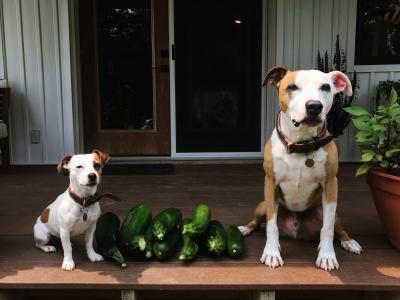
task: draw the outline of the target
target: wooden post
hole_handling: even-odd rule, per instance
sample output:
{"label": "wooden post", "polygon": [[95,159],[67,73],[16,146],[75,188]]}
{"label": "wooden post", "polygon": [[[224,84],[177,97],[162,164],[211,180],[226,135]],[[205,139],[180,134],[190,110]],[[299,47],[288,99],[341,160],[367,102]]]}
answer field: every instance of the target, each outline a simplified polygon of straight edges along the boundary
{"label": "wooden post", "polygon": [[248,299],[249,300],[275,300],[275,291],[258,291],[254,292],[249,292]]}
{"label": "wooden post", "polygon": [[121,290],[121,300],[138,300],[137,296],[135,295],[135,291],[133,290]]}

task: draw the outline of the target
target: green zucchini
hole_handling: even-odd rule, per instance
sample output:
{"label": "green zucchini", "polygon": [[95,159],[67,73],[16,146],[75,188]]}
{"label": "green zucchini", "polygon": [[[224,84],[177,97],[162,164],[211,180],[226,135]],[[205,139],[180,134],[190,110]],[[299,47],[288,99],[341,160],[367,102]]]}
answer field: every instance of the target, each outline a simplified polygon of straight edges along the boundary
{"label": "green zucchini", "polygon": [[162,241],[157,241],[155,242],[153,247],[153,251],[156,257],[160,260],[165,260],[171,258],[174,254],[175,253],[179,243],[181,236],[180,231],[177,229],[179,228],[175,228],[167,234]]}
{"label": "green zucchini", "polygon": [[227,250],[229,255],[233,258],[237,258],[245,254],[245,242],[243,237],[241,233],[237,227],[232,225],[231,227],[230,225],[226,232],[227,240]]}
{"label": "green zucchini", "polygon": [[137,250],[144,251],[145,247],[145,240],[143,234],[146,229],[151,221],[152,215],[150,208],[142,204],[140,204],[131,209],[128,213],[121,227],[118,239],[120,245],[124,252],[131,254],[137,251]]}
{"label": "green zucchini", "polygon": [[226,246],[226,233],[224,227],[220,222],[216,220],[212,220],[209,224],[209,225],[206,232],[205,239],[206,247],[208,252],[211,254],[219,255],[225,250]]}
{"label": "green zucchini", "polygon": [[[183,238],[183,246],[180,253],[179,258],[181,260],[187,261],[190,260],[194,259],[194,258],[197,254],[199,250],[199,247],[197,242],[193,236],[184,233]],[[182,220],[182,227],[187,224],[191,222],[191,221],[192,220],[187,218]]]}
{"label": "green zucchini", "polygon": [[154,235],[157,240],[163,240],[164,236],[168,233],[170,232],[179,225],[182,219],[182,214],[180,210],[176,208],[168,208],[158,214],[154,219],[155,219],[152,230]]}
{"label": "green zucchini", "polygon": [[206,230],[209,223],[211,217],[211,213],[210,209],[207,205],[203,204],[197,204],[194,210],[192,221],[189,223],[184,225],[183,228],[182,234],[185,235],[185,234],[192,235],[198,235],[202,233]]}
{"label": "green zucchini", "polygon": [[153,226],[155,221],[155,217],[151,222],[146,231],[144,234],[145,246],[145,257],[147,258],[151,258],[153,255],[153,248],[155,240],[155,238],[153,232]]}
{"label": "green zucchini", "polygon": [[119,250],[117,244],[117,238],[120,225],[119,218],[115,214],[111,212],[107,212],[99,217],[96,226],[95,237],[99,251],[105,257],[113,259],[119,263],[124,269],[127,265],[123,256]]}

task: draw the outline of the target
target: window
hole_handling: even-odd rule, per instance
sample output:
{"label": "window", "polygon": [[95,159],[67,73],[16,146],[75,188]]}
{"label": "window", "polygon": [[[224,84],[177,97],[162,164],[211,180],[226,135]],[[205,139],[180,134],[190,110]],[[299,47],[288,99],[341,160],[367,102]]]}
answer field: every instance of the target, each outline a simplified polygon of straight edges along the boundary
{"label": "window", "polygon": [[400,64],[400,0],[357,0],[357,19],[356,38],[355,65]]}

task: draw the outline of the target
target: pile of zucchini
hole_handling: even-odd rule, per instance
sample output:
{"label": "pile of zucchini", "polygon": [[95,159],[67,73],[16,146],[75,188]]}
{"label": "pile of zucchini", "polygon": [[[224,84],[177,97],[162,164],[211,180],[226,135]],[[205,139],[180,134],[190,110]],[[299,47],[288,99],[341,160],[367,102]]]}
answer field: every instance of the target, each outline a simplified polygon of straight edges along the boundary
{"label": "pile of zucchini", "polygon": [[196,257],[201,249],[212,255],[217,256],[221,255],[226,251],[231,258],[240,258],[245,252],[244,239],[236,226],[229,226],[226,232],[223,225],[218,220],[211,220],[211,210],[206,204],[198,204],[194,209],[192,218],[182,219],[182,212],[176,208],[167,208],[153,218],[151,210],[145,205],[141,204],[131,208],[121,226],[117,216],[111,212],[104,213],[98,220],[95,234],[98,250],[106,257],[117,261],[123,268],[127,265],[124,257],[136,257],[141,256],[147,258],[155,257],[160,260],[166,260],[173,257],[183,239],[183,245],[179,254],[179,259],[183,261],[191,261]]}

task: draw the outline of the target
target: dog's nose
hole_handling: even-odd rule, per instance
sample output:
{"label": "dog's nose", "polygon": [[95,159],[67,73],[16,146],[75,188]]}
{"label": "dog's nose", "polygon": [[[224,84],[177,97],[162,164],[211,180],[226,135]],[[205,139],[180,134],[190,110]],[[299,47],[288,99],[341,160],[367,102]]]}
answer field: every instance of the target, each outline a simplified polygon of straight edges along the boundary
{"label": "dog's nose", "polygon": [[97,175],[95,173],[92,173],[88,174],[88,177],[90,181],[95,181],[97,179]]}
{"label": "dog's nose", "polygon": [[315,116],[321,113],[323,106],[321,102],[320,101],[312,100],[308,100],[305,105],[307,113],[310,115],[314,115]]}

